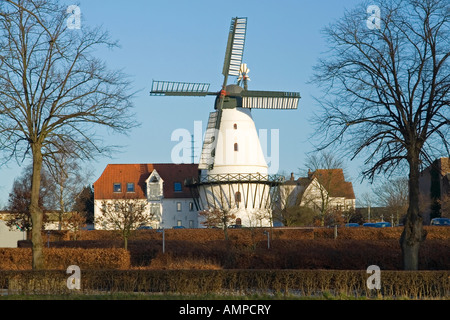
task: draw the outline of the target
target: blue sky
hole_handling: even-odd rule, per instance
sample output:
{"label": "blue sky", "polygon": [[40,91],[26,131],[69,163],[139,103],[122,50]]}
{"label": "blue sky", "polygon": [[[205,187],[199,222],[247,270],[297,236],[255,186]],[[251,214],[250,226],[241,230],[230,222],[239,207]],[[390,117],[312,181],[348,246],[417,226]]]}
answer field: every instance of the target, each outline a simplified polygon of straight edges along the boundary
{"label": "blue sky", "polygon": [[[315,134],[311,121],[314,112],[319,110],[312,96],[320,96],[320,91],[308,82],[312,74],[312,69],[320,56],[327,48],[320,31],[327,25],[343,16],[345,8],[351,9],[361,0],[271,1],[254,0],[240,1],[154,1],[134,0],[126,1],[86,0],[77,2],[64,1],[68,4],[76,4],[81,8],[82,25],[99,26],[109,31],[112,38],[118,40],[121,47],[112,51],[104,50],[98,52],[98,57],[105,59],[110,69],[121,69],[130,76],[135,90],[140,90],[134,101],[136,117],[141,126],[128,132],[128,136],[103,134],[104,130],[98,129],[106,144],[121,144],[125,149],[111,158],[99,157],[96,161],[88,164],[94,171],[91,183],[95,182],[108,163],[171,163],[171,150],[180,142],[171,140],[172,133],[178,129],[184,129],[194,134],[194,121],[201,121],[204,129],[214,103],[214,98],[174,97],[149,97],[152,79],[163,80],[211,83],[211,91],[219,90],[223,80],[221,72],[231,17],[239,16],[248,17],[248,23],[244,59],[251,71],[249,89],[262,90],[297,91],[301,94],[298,111],[253,110],[252,115],[258,129],[279,130],[279,172],[288,174],[293,171],[298,176],[299,170],[303,169],[306,154],[314,149],[308,138]],[[21,174],[22,168],[11,162],[7,167],[0,167],[0,207],[6,204],[15,177]],[[359,184],[362,159],[347,162],[347,180],[353,181],[356,197],[369,189],[368,183]],[[365,12],[361,12],[362,19],[368,16]],[[22,166],[29,164],[29,159]]]}

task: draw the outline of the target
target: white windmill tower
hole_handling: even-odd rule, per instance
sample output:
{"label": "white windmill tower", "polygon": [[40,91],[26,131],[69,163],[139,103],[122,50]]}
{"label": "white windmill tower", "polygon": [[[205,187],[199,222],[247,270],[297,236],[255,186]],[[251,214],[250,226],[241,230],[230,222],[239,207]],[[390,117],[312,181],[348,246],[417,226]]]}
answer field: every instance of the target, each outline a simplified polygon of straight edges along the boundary
{"label": "white windmill tower", "polygon": [[[247,89],[247,85],[249,69],[246,64],[242,63],[246,32],[247,18],[236,17],[232,19],[228,40],[223,70],[224,79],[222,89],[218,92],[209,92],[209,83],[195,83],[160,81],[153,81],[150,95],[183,96],[199,96],[216,95],[215,111],[211,112],[209,117],[199,164],[199,176],[187,181],[186,185],[190,187],[199,210],[218,210],[232,212],[236,218],[235,223],[247,226],[270,226],[272,222],[271,217],[272,195],[282,181],[282,177],[269,175],[267,166],[254,122],[251,115],[251,109],[276,109],[280,110],[297,109],[300,96],[298,92],[260,91],[252,91]],[[238,76],[238,84],[227,85],[228,76]]]}

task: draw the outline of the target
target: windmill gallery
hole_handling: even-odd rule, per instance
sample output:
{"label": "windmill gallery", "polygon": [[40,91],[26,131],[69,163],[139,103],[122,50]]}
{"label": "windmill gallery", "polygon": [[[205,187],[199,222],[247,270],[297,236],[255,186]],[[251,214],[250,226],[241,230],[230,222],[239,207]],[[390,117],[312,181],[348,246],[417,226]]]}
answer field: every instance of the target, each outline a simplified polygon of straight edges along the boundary
{"label": "windmill gallery", "polygon": [[[272,225],[272,201],[277,190],[284,180],[282,176],[269,174],[268,167],[251,113],[251,109],[297,110],[300,94],[297,92],[263,91],[248,90],[249,70],[246,64],[242,62],[246,34],[247,18],[234,17],[231,21],[222,72],[224,77],[222,86],[219,91],[209,91],[210,84],[206,83],[159,81],[153,80],[150,96],[177,96],[198,97],[215,96],[214,111],[210,112],[199,162],[195,167],[195,175],[189,167],[189,173],[179,169],[181,165],[171,164],[174,168],[167,171],[176,171],[180,173],[176,181],[168,181],[170,174],[162,175],[155,166],[153,171],[146,169],[150,167],[147,163],[145,171],[136,169],[135,181],[116,182],[114,186],[107,185],[106,188],[117,190],[111,196],[103,197],[102,201],[121,198],[118,193],[122,192],[121,183],[134,190],[134,182],[143,190],[142,201],[146,200],[150,211],[148,215],[157,218],[156,228],[173,225],[184,226],[183,221],[175,216],[168,216],[171,209],[164,208],[163,200],[169,191],[163,188],[155,193],[159,197],[150,197],[148,191],[152,190],[149,180],[156,183],[163,179],[165,188],[173,182],[175,190],[170,191],[184,192],[190,211],[212,212],[216,211],[232,213],[235,225],[268,227]],[[194,221],[190,218],[189,227],[198,227],[200,223]],[[237,78],[237,84],[228,84],[229,76]],[[182,205],[178,198],[176,202],[177,211],[180,211]],[[119,173],[128,169],[116,168]],[[119,176],[110,180],[119,181]],[[182,194],[174,193],[175,198]]]}

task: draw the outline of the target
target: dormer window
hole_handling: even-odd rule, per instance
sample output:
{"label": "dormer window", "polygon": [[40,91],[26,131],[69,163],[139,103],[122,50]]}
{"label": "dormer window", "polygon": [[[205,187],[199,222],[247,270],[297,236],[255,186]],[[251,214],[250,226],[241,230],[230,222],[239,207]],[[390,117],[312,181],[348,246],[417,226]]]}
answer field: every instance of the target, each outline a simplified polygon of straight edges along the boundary
{"label": "dormer window", "polygon": [[153,201],[160,201],[163,196],[163,181],[157,172],[154,170],[146,181],[146,186],[147,196],[148,200]]}
{"label": "dormer window", "polygon": [[113,186],[113,192],[120,192],[122,191],[121,187],[121,183],[114,183]]}
{"label": "dormer window", "polygon": [[151,199],[156,200],[159,198],[160,194],[160,187],[159,183],[149,183],[148,189],[149,191],[148,198]]}
{"label": "dormer window", "polygon": [[127,183],[127,192],[131,193],[135,192],[135,187],[134,183]]}

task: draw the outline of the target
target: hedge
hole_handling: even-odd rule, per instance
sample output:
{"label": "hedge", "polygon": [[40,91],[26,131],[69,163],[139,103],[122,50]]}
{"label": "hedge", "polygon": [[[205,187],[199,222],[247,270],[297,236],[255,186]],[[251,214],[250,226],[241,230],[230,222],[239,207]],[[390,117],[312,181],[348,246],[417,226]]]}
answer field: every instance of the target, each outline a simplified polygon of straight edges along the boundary
{"label": "hedge", "polygon": [[[254,246],[221,240],[202,242],[178,240],[166,240],[165,247],[166,253],[162,256],[162,240],[130,240],[128,246],[131,268],[170,269],[179,266],[178,268],[195,269],[210,267],[216,269],[319,269],[362,270],[373,264],[377,265],[383,270],[402,270],[401,250],[398,239],[376,240],[323,239],[307,240],[276,240],[271,240],[271,248],[267,249],[267,240],[255,242]],[[450,240],[429,239],[422,243],[419,254],[419,270],[450,270]],[[123,244],[120,240],[80,240],[78,241],[65,241],[49,243],[53,247],[78,248],[91,249],[95,248],[110,249],[120,248]]]}
{"label": "hedge", "polygon": [[[251,244],[258,241],[262,241],[267,238],[263,233],[264,230],[270,230],[273,239],[288,240],[320,239],[325,238],[334,238],[334,228],[310,228],[255,228],[229,229],[228,233],[231,240],[237,242]],[[338,239],[368,240],[399,239],[404,227],[389,227],[381,228],[359,227],[340,227],[338,230]],[[165,229],[165,235],[166,239],[175,240],[183,240],[199,242],[222,240],[224,239],[224,232],[220,229]],[[118,232],[105,230],[82,230],[77,233],[77,240],[118,240],[122,238]],[[428,234],[426,239],[450,239],[450,228],[446,227],[432,226],[423,226]],[[130,238],[130,240],[157,240],[162,238],[162,234],[154,230],[136,230]],[[67,231],[51,231],[48,233],[43,231],[43,239],[51,241],[62,241],[71,240],[71,233]]]}
{"label": "hedge", "polygon": [[[99,248],[93,249],[71,248],[44,248],[43,251],[45,259],[45,265],[46,269],[52,269],[65,270],[70,265],[77,265],[81,268],[96,269],[130,269],[130,255],[128,251],[120,248],[111,248],[105,249]],[[32,266],[32,252],[30,248],[0,248],[0,270],[29,270]]]}
{"label": "hedge", "polygon": [[117,270],[81,270],[81,290],[69,290],[65,284],[69,275],[62,271],[0,271],[0,288],[11,294],[64,294],[75,293],[92,294],[118,292],[133,292],[183,294],[216,294],[229,295],[238,294],[242,295],[253,294],[279,294],[303,296],[313,296],[327,294],[337,295],[393,298],[432,299],[450,299],[449,271],[381,271],[381,289],[371,289],[367,288],[367,280],[370,275],[364,270],[353,271],[345,270],[194,270],[129,270],[125,271]]}

